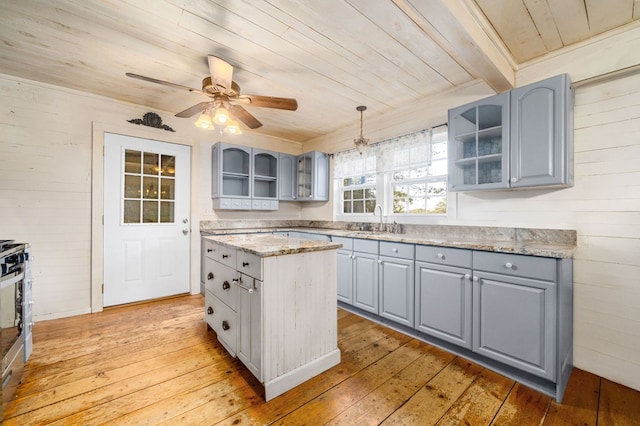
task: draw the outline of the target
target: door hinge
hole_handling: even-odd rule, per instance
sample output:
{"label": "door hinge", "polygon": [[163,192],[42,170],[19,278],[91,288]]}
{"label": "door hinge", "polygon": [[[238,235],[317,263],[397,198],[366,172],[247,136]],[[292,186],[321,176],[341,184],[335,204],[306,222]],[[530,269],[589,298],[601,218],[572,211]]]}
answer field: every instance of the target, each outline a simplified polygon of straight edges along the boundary
{"label": "door hinge", "polygon": [[102,294],[104,294],[104,284],[103,282],[101,286],[102,290]]}

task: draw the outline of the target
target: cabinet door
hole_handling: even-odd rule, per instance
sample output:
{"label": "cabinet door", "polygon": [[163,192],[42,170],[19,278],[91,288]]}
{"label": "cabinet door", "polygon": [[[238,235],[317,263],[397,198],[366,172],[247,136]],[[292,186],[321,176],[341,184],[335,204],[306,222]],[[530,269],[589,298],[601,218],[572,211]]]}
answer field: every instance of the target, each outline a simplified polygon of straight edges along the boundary
{"label": "cabinet door", "polygon": [[297,157],[296,174],[296,196],[299,201],[327,201],[329,197],[329,155],[316,151],[303,154]]}
{"label": "cabinet door", "polygon": [[481,354],[519,369],[555,381],[556,286],[553,282],[549,282],[481,272],[475,272],[473,286],[473,301],[474,319],[473,350]]}
{"label": "cabinet door", "polygon": [[380,257],[381,262],[380,273],[380,315],[386,318],[410,327],[414,327],[414,261],[388,257]]}
{"label": "cabinet door", "polygon": [[[253,180],[252,184],[251,193],[252,198],[265,199],[278,199],[278,173],[279,153],[253,148],[252,151],[252,176]],[[259,209],[264,209],[261,204]]]}
{"label": "cabinet door", "polygon": [[572,116],[572,95],[569,77],[565,74],[511,90],[511,187],[518,187],[556,185],[571,185],[573,177],[569,170],[568,156],[572,151],[572,135],[567,130],[570,124],[569,112]]}
{"label": "cabinet door", "polygon": [[509,168],[509,93],[507,92],[449,110],[449,147],[449,189],[453,191],[508,188]]}
{"label": "cabinet door", "polygon": [[353,261],[352,252],[348,250],[337,250],[337,300],[349,304],[353,304]]}
{"label": "cabinet door", "polygon": [[329,197],[329,158],[326,154],[318,152],[314,152],[314,182],[313,199],[317,201],[328,201]]}
{"label": "cabinet door", "polygon": [[416,312],[416,329],[446,341],[471,349],[472,309],[472,295],[471,270],[462,268],[437,265],[421,262],[416,262],[415,272],[417,281],[416,286],[415,306]]}
{"label": "cabinet door", "polygon": [[373,254],[354,252],[353,266],[354,306],[374,314],[378,314],[378,279],[379,271],[378,256]]}
{"label": "cabinet door", "polygon": [[296,198],[299,200],[308,200],[312,199],[313,181],[312,172],[313,158],[310,153],[301,155],[297,157],[296,176],[297,187]]}
{"label": "cabinet door", "polygon": [[297,160],[296,162],[296,156],[287,154],[280,153],[279,173],[278,177],[279,183],[279,199],[291,201],[296,199],[296,188],[295,177]]}
{"label": "cabinet door", "polygon": [[238,288],[239,300],[238,317],[239,315],[238,357],[259,381],[262,381],[262,297],[263,283],[243,275],[243,288]]}

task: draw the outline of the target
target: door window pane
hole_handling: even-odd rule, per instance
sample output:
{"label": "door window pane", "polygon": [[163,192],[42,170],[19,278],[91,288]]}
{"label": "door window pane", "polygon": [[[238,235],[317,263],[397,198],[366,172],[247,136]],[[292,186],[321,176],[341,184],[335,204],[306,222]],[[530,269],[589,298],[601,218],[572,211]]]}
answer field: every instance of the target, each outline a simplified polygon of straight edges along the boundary
{"label": "door window pane", "polygon": [[174,223],[174,202],[170,201],[161,201],[160,204],[160,223]]}
{"label": "door window pane", "polygon": [[158,175],[159,171],[159,155],[155,153],[149,153],[145,152],[143,155],[144,160],[143,167],[143,174],[152,175]]}
{"label": "door window pane", "polygon": [[124,188],[124,198],[140,198],[141,190],[140,188],[141,184],[141,179],[139,175],[125,175]]}
{"label": "door window pane", "polygon": [[143,201],[143,215],[142,219],[143,223],[158,223],[158,209],[159,205],[158,201]]}
{"label": "door window pane", "polygon": [[139,174],[141,171],[141,162],[142,154],[140,151],[126,150],[125,153],[125,165],[124,169],[126,173],[135,173]]}
{"label": "door window pane", "polygon": [[140,200],[124,200],[124,212],[123,223],[140,223]]}
{"label": "door window pane", "polygon": [[143,198],[148,199],[158,199],[158,193],[159,179],[154,177],[146,177],[145,175],[143,182]]}
{"label": "door window pane", "polygon": [[162,178],[160,181],[161,187],[160,198],[164,200],[174,200],[175,198],[174,194],[175,190],[175,179],[169,178]]}
{"label": "door window pane", "polygon": [[175,156],[161,155],[161,175],[168,177],[175,177]]}

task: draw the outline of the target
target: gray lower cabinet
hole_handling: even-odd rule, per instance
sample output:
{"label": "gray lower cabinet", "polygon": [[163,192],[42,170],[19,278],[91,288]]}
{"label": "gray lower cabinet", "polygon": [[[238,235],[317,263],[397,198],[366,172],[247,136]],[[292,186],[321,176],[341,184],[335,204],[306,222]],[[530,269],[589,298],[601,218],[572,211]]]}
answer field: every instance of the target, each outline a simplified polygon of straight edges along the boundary
{"label": "gray lower cabinet", "polygon": [[357,308],[356,312],[389,325],[388,319],[397,324],[403,332],[439,345],[561,400],[572,369],[573,343],[573,289],[572,260],[549,258],[444,247],[416,245],[381,241],[377,252],[377,240],[339,239],[345,245],[338,253],[338,301]]}
{"label": "gray lower cabinet", "polygon": [[379,296],[378,292],[379,274],[378,241],[358,239],[354,239],[353,260],[353,305],[363,310],[371,313],[378,314],[378,304]]}
{"label": "gray lower cabinet", "polygon": [[472,269],[472,252],[468,250],[443,247],[426,246],[418,245],[416,249],[416,265],[415,269],[416,279],[416,329],[441,339],[469,349],[472,347],[472,283],[471,279]]}
{"label": "gray lower cabinet", "polygon": [[414,245],[381,241],[380,246],[380,254],[379,287],[380,306],[379,315],[409,327],[414,327]]}
{"label": "gray lower cabinet", "polygon": [[556,374],[556,362],[557,304],[556,263],[555,259],[478,252],[474,252],[473,298],[474,302],[474,327],[473,350],[483,355],[530,373],[548,379],[554,379]]}

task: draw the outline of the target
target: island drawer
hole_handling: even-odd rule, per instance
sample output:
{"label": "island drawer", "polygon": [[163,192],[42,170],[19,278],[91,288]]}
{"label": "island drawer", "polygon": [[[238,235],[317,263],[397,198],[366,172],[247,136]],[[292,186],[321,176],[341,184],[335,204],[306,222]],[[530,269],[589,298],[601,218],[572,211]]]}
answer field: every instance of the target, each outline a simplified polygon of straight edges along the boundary
{"label": "island drawer", "polygon": [[385,241],[381,241],[380,244],[379,252],[381,256],[395,257],[410,260],[414,260],[414,245],[412,244],[392,242]]}
{"label": "island drawer", "polygon": [[555,281],[556,277],[556,259],[513,254],[498,253],[478,251],[473,251],[473,260],[474,270],[515,276],[550,281]]}
{"label": "island drawer", "polygon": [[237,307],[237,289],[235,285],[233,285],[233,280],[239,277],[240,274],[234,269],[217,262],[206,259],[205,262],[206,271],[205,276],[205,288],[212,293],[230,307],[235,310]]}
{"label": "island drawer", "polygon": [[377,255],[379,248],[377,240],[359,239],[353,239],[353,252],[359,252],[368,253]]}
{"label": "island drawer", "polygon": [[237,313],[210,292],[206,292],[205,298],[206,304],[206,309],[205,313],[208,323],[216,333],[218,339],[232,356],[236,356],[237,348],[238,322]]}
{"label": "island drawer", "polygon": [[418,261],[433,263],[442,265],[463,267],[468,268],[472,268],[472,251],[470,250],[435,246],[417,245],[415,256]]}
{"label": "island drawer", "polygon": [[242,273],[250,276],[255,279],[262,280],[262,258],[256,255],[238,249],[237,256],[237,270]]}
{"label": "island drawer", "polygon": [[203,248],[205,256],[210,259],[217,261],[219,258],[218,254],[219,250],[219,248],[218,244],[212,241],[205,238],[204,240],[203,238]]}
{"label": "island drawer", "polygon": [[219,261],[223,264],[235,269],[236,265],[237,249],[221,245],[218,245],[218,249]]}

